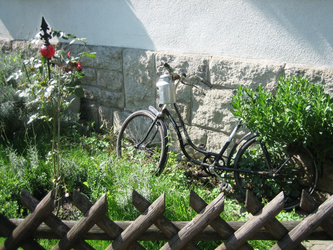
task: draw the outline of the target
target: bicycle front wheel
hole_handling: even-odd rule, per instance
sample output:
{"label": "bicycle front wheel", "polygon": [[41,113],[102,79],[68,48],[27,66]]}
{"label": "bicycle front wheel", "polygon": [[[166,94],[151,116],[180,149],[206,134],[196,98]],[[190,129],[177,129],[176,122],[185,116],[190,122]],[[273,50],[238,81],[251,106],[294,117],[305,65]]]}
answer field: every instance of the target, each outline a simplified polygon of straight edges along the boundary
{"label": "bicycle front wheel", "polygon": [[[235,171],[235,179],[237,186],[244,196],[247,189],[259,198],[259,200],[264,199],[268,202],[275,197],[279,192],[283,191],[285,196],[285,202],[284,209],[290,209],[299,205],[302,189],[306,190],[309,194],[313,193],[316,187],[318,179],[318,171],[316,161],[308,149],[301,146],[297,146],[282,147],[280,144],[273,147],[266,147],[268,155],[265,155],[259,141],[255,138],[251,138],[240,150],[235,159],[235,168],[246,171],[254,171],[250,173]],[[268,167],[267,161],[271,163],[271,168]]]}
{"label": "bicycle front wheel", "polygon": [[149,111],[141,110],[143,111],[137,111],[133,113],[124,121],[117,138],[117,154],[118,158],[122,157],[142,166],[146,166],[149,167],[151,172],[157,176],[161,174],[165,166],[167,159],[168,146],[167,131],[163,120],[159,119],[153,124],[154,120],[156,116]]}

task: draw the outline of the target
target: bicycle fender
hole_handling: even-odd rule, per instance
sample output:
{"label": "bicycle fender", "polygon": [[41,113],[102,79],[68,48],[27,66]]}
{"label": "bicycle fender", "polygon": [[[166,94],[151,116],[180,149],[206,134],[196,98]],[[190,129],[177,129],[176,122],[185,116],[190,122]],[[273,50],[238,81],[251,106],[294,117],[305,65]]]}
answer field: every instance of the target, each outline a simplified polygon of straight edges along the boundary
{"label": "bicycle fender", "polygon": [[156,116],[157,116],[159,112],[158,111],[155,107],[151,106],[149,106],[149,110]]}
{"label": "bicycle fender", "polygon": [[[237,141],[230,152],[231,152],[232,155],[236,149],[237,148],[239,144],[241,144],[242,141],[251,139],[256,136],[257,135],[255,135],[251,132],[249,132],[246,134]],[[239,148],[238,150],[240,150]]]}
{"label": "bicycle fender", "polygon": [[[256,135],[251,132],[249,132],[242,137],[235,143],[234,148],[238,146],[241,142],[245,140],[250,136],[252,137],[248,138],[251,139],[256,136]],[[252,134],[253,136],[251,136]]]}

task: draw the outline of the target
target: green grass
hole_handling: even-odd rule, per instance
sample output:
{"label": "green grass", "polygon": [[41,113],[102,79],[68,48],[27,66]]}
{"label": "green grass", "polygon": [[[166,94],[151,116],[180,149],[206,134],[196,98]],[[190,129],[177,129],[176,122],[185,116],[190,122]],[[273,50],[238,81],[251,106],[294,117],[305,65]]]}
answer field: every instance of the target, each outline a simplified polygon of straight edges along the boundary
{"label": "green grass", "polygon": [[[62,159],[63,165],[61,173],[63,180],[63,187],[71,193],[74,189],[79,190],[87,195],[92,203],[101,197],[103,193],[107,193],[107,197],[109,209],[107,215],[112,221],[135,220],[141,213],[131,204],[131,196],[134,189],[151,202],[165,192],[166,202],[166,211],[164,215],[172,221],[191,221],[197,214],[189,205],[190,189],[194,191],[209,204],[219,194],[218,188],[213,188],[209,185],[195,183],[186,177],[183,169],[179,167],[175,155],[170,155],[166,170],[160,177],[155,177],[150,174],[149,167],[142,158],[140,163],[133,164],[132,162],[117,158],[113,149],[114,143],[114,136],[95,134],[91,137],[82,137],[73,141],[63,138],[62,145]],[[4,177],[0,179],[0,212],[10,218],[23,218],[29,213],[20,202],[20,192],[24,188],[40,200],[52,187],[52,172],[51,165],[45,156],[38,153],[35,146],[28,145],[26,152],[18,153],[13,149],[0,145],[0,175]],[[225,210],[220,216],[227,221],[249,220],[249,213],[240,212],[243,207],[233,199],[225,198]],[[250,244],[257,249],[268,249],[276,242],[272,241],[251,241]],[[159,249],[165,242],[140,242],[148,249]],[[201,249],[214,249],[222,242],[199,242]],[[104,249],[111,243],[100,241],[89,241],[95,249]],[[41,244],[47,249],[54,245],[56,241],[40,240]],[[299,219],[295,213],[288,213],[282,212],[282,217],[290,219]],[[78,220],[81,213],[73,213],[73,219]]]}

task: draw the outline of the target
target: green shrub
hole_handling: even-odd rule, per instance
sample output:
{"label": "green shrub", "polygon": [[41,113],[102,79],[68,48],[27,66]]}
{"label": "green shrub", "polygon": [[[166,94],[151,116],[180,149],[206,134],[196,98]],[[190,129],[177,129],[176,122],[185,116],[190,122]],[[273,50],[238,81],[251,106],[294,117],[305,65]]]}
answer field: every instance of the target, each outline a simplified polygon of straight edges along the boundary
{"label": "green shrub", "polygon": [[232,107],[235,109],[232,111],[235,116],[243,119],[247,127],[252,131],[258,132],[262,140],[266,143],[272,145],[276,142],[289,144],[299,143],[314,150],[321,159],[326,153],[331,151],[333,147],[333,100],[329,94],[325,94],[323,86],[309,82],[307,79],[290,77],[292,78],[280,79],[275,94],[267,91],[260,87],[254,91],[248,88],[239,87],[237,93],[233,98]]}
{"label": "green shrub", "polygon": [[[40,135],[40,137],[45,137],[50,134],[48,126],[41,121],[36,121],[33,123],[28,124],[29,117],[34,114],[35,110],[27,106],[30,96],[19,96],[18,90],[18,86],[26,81],[24,74],[20,74],[20,79],[16,79],[10,76],[15,72],[19,72],[23,66],[24,57],[22,52],[15,51],[7,55],[1,52],[0,53],[0,89],[1,87],[0,96],[0,135],[1,139],[0,142],[2,145],[16,149],[20,153],[24,152],[28,147],[28,144],[35,139],[35,136]],[[49,143],[50,139],[49,137],[44,139]],[[38,149],[45,149],[44,145]]]}

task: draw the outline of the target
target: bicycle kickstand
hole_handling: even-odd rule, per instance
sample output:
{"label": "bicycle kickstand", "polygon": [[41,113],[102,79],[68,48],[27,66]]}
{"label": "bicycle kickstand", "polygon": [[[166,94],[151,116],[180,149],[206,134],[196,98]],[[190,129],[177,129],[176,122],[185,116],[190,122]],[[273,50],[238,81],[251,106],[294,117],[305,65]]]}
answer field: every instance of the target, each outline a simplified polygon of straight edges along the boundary
{"label": "bicycle kickstand", "polygon": [[221,182],[220,188],[220,192],[226,192],[226,193],[230,191],[231,187],[231,185],[224,180],[221,176],[217,174],[214,168],[214,165],[210,165],[209,170],[213,172],[218,178]]}

